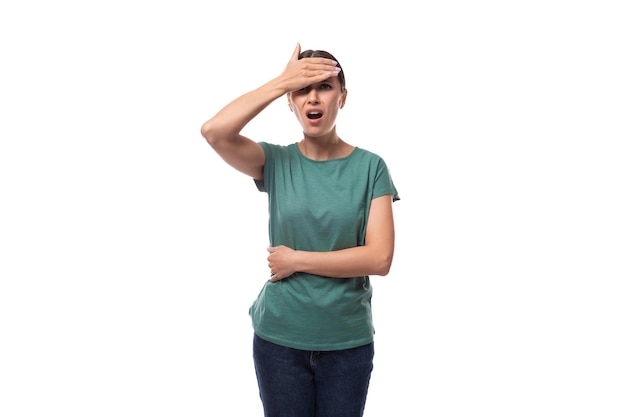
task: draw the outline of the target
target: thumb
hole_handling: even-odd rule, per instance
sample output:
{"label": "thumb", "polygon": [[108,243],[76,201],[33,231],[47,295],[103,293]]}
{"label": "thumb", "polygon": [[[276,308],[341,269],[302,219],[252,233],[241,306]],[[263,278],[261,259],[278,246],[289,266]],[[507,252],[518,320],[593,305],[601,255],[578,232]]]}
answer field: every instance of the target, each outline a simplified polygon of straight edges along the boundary
{"label": "thumb", "polygon": [[297,42],[296,47],[292,55],[291,60],[293,61],[297,61],[301,51],[301,47],[299,42]]}

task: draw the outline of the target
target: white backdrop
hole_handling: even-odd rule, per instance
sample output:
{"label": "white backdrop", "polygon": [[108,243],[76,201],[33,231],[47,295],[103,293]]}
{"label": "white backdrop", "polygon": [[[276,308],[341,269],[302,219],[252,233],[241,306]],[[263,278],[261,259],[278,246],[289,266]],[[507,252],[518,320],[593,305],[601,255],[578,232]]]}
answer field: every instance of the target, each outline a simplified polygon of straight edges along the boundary
{"label": "white backdrop", "polygon": [[[4,2],[0,8],[0,199],[0,414],[4,416],[262,416],[251,358],[251,329],[247,309],[267,276],[265,194],[214,155],[199,133],[201,124],[230,100],[279,74],[299,41],[304,49],[326,49],[336,55],[344,69],[350,96],[338,120],[338,133],[348,142],[376,152],[386,159],[402,199],[395,206],[398,250],[389,276],[373,277],[377,351],[366,416],[625,416],[625,304],[625,124],[626,70],[624,14],[616,1],[544,1],[330,2],[166,2],[112,1],[100,3],[61,1]],[[299,125],[281,98],[245,128],[252,139],[287,144],[300,139]]]}

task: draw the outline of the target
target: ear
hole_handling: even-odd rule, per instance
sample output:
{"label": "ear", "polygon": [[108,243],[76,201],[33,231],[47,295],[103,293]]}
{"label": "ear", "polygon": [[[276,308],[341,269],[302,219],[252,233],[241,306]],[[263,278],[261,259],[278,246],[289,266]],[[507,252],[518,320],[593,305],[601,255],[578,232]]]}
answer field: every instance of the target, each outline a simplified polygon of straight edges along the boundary
{"label": "ear", "polygon": [[348,90],[344,90],[344,91],[342,95],[340,105],[340,109],[342,109],[344,107],[348,92]]}

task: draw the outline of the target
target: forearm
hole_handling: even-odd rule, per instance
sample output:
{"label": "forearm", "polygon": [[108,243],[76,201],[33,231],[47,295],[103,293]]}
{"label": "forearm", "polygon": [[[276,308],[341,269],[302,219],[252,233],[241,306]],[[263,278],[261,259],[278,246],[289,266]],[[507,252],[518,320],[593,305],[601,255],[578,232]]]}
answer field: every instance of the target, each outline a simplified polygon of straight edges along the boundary
{"label": "forearm", "polygon": [[235,142],[241,140],[240,133],[244,126],[275,100],[289,92],[297,90],[333,76],[337,76],[339,72],[334,61],[324,58],[310,58],[299,60],[300,45],[298,44],[291,58],[284,71],[278,76],[258,88],[243,95],[231,102],[219,111],[215,116],[204,123],[201,129],[202,134],[213,147],[219,147],[224,143]]}
{"label": "forearm", "polygon": [[224,107],[214,116],[203,124],[201,130],[202,134],[210,144],[214,145],[223,140],[232,140],[236,139],[241,131],[246,125],[272,102],[286,93],[286,91],[279,79],[274,79],[259,87],[239,97],[228,104]]}
{"label": "forearm", "polygon": [[349,278],[357,276],[374,275],[384,276],[388,274],[392,262],[393,254],[393,248],[383,250],[379,248],[364,246],[357,247],[327,252],[317,252],[295,251],[295,270],[323,276],[339,278]]}

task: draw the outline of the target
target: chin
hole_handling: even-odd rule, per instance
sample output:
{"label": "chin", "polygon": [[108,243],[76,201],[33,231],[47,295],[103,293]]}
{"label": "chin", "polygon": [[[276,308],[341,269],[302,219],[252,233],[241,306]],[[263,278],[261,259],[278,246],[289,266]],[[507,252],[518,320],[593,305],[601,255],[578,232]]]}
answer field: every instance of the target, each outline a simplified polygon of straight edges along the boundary
{"label": "chin", "polygon": [[325,136],[328,132],[314,131],[305,131],[303,132],[306,137],[313,138],[317,138]]}

